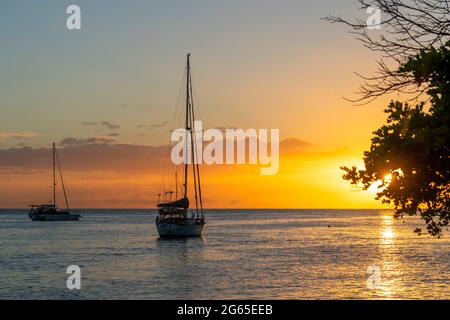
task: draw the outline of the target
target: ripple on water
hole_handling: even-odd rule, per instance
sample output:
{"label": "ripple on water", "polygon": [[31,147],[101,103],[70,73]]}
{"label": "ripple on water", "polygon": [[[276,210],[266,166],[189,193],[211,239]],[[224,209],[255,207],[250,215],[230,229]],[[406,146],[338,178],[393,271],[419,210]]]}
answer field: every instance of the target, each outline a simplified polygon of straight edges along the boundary
{"label": "ripple on water", "polygon": [[[155,212],[150,210],[83,210],[83,219],[76,223],[32,223],[26,216],[26,211],[0,211],[0,273],[0,298],[13,299],[169,299],[262,299],[266,298],[283,299],[381,299],[385,298],[404,299],[425,298],[450,299],[450,243],[447,235],[442,240],[425,236],[419,237],[412,233],[413,221],[409,219],[404,223],[393,220],[390,212],[373,210],[212,210],[208,212],[208,222],[203,239],[159,240],[154,225]],[[82,268],[82,291],[66,290],[66,267],[74,263]],[[381,271],[381,284],[375,289],[367,289],[368,266],[378,266]]]}

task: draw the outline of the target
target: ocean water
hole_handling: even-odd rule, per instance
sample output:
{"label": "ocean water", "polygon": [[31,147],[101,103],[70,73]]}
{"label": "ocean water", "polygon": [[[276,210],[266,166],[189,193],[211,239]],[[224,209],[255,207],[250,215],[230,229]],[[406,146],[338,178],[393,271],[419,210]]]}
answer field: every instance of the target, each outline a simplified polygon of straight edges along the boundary
{"label": "ocean water", "polygon": [[[450,299],[450,234],[446,233],[443,239],[435,239],[427,235],[418,236],[412,232],[416,220],[397,221],[392,218],[392,212],[376,210],[208,210],[207,225],[202,239],[163,240],[158,238],[154,222],[156,210],[82,210],[82,219],[78,222],[31,222],[25,210],[0,210],[0,299]],[[81,267],[81,290],[70,290],[66,288],[67,268],[70,264]]]}

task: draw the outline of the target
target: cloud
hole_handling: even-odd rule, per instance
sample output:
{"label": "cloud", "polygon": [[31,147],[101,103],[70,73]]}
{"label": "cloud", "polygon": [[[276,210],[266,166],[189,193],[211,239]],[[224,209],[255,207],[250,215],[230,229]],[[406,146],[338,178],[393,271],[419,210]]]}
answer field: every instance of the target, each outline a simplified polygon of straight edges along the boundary
{"label": "cloud", "polygon": [[[95,127],[93,130],[93,131],[97,132],[102,131],[101,128],[96,127],[98,126],[98,125],[103,126],[112,131],[112,130],[116,130],[120,128],[120,125],[117,125],[112,123],[108,121],[103,121],[99,122],[93,121],[85,121],[80,123],[84,126],[91,127]],[[120,133],[116,132],[112,132],[106,135],[107,136],[112,137],[116,137],[120,136]]]}
{"label": "cloud", "polygon": [[[173,181],[173,175],[169,174],[167,169],[170,163],[170,147],[166,145],[160,146],[147,146],[122,143],[111,137],[103,136],[83,139],[70,137],[62,140],[58,149],[58,153],[72,206],[77,207],[151,207],[162,184]],[[339,167],[343,162],[343,151],[321,151],[316,148],[307,149],[312,145],[300,139],[285,139],[280,142],[281,147],[280,151],[293,151],[287,156],[281,152],[279,161],[288,160],[280,163],[280,173],[273,177],[259,176],[261,165],[228,165],[202,166],[200,170],[202,174],[202,186],[205,191],[204,204],[209,207],[234,207],[307,206],[313,205],[318,207],[323,205],[323,198],[333,199],[329,192],[336,190],[336,181],[341,181]],[[30,147],[0,149],[0,207],[21,207],[25,204],[43,201],[49,196],[50,190],[46,187],[51,176],[51,147],[44,148]],[[293,196],[302,192],[308,195],[304,197]],[[321,192],[325,192],[325,197],[314,196]],[[261,198],[261,194],[268,194],[271,196]],[[315,183],[315,188],[311,187],[310,183]],[[336,198],[341,199],[340,194]]]}
{"label": "cloud", "polygon": [[[169,150],[168,146],[145,146],[119,143],[115,143],[111,138],[107,139],[103,137],[98,137],[86,139],[67,138],[61,141],[58,151],[64,170],[81,171],[94,171],[127,174],[133,173],[146,174],[150,172],[159,173],[170,159],[167,158]],[[13,168],[19,168],[25,171],[41,169],[45,170],[48,169],[51,153],[51,148],[38,148],[24,147],[22,148],[0,149],[0,168],[11,170]]]}
{"label": "cloud", "polygon": [[152,125],[140,125],[136,127],[140,129],[146,128],[153,129],[157,129],[165,127],[170,124],[168,121],[163,121],[165,122],[150,124]]}
{"label": "cloud", "polygon": [[19,143],[18,142],[17,147],[24,147],[28,146],[27,143],[23,142]]}
{"label": "cloud", "polygon": [[0,139],[17,138],[31,138],[39,136],[39,134],[35,132],[29,131],[12,132],[0,131]]}
{"label": "cloud", "polygon": [[314,147],[314,145],[304,140],[299,139],[295,138],[286,138],[288,139],[283,139],[280,143],[280,150],[282,150],[282,152],[290,153],[294,153],[301,152],[308,150]]}
{"label": "cloud", "polygon": [[112,123],[108,121],[102,121],[101,124],[102,125],[106,127],[110,130],[116,130],[120,128],[120,125],[117,125]]}
{"label": "cloud", "polygon": [[[160,174],[170,160],[170,147],[166,145],[160,146],[146,146],[120,142],[116,137],[107,135],[87,138],[81,138],[69,137],[62,140],[59,144],[59,151],[65,169],[77,171],[99,171],[112,172],[116,174],[125,174],[133,173],[142,174],[151,173]],[[23,170],[48,168],[49,159],[51,152],[50,148],[32,148],[27,146],[20,148],[0,149],[0,168],[23,168]],[[282,140],[280,144],[280,157],[293,157],[298,160],[304,157],[319,159],[334,157],[344,152],[344,150],[329,152],[310,150],[311,144],[303,140],[291,138]],[[231,171],[233,166],[220,165],[218,173],[227,166]],[[260,166],[255,166],[256,171]]]}
{"label": "cloud", "polygon": [[103,121],[99,122],[95,121],[84,121],[80,123],[82,124],[81,125],[89,127],[94,127],[98,125],[104,126],[105,127],[110,130],[116,130],[120,128],[120,125],[114,124],[109,121]]}
{"label": "cloud", "polygon": [[63,139],[59,144],[59,145],[64,147],[73,146],[79,146],[91,144],[96,144],[100,143],[104,144],[108,144],[116,142],[116,140],[114,136],[106,135],[108,136],[101,136],[83,139],[76,138],[70,137]]}

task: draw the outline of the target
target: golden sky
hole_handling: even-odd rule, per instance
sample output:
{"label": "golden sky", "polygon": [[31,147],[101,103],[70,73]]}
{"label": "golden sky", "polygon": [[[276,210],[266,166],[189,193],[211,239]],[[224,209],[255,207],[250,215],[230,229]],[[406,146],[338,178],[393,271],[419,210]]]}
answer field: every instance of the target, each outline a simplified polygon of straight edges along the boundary
{"label": "golden sky", "polygon": [[[260,165],[201,165],[202,188],[205,206],[211,208],[377,208],[382,207],[373,200],[374,193],[360,192],[341,179],[340,165],[361,164],[360,155],[347,149],[339,149],[324,151],[297,138],[281,141],[280,160],[280,168],[278,174],[271,176],[260,176]],[[154,147],[99,142],[66,146],[59,150],[69,200],[72,207],[103,208],[149,208],[154,206],[162,184],[173,178],[163,174],[167,163],[168,146]],[[22,207],[27,204],[51,201],[51,149],[18,148],[16,149],[0,150],[0,193],[2,197],[2,207]],[[59,186],[58,203],[63,204],[62,193]]]}
{"label": "golden sky", "polygon": [[180,124],[173,120],[182,103],[176,102],[182,82],[186,51],[191,53],[196,109],[206,128],[279,129],[282,142],[279,174],[272,176],[259,176],[259,166],[202,166],[204,196],[206,207],[297,208],[369,208],[382,207],[373,199],[374,194],[359,192],[341,179],[340,165],[361,165],[361,154],[369,146],[371,133],[384,122],[386,99],[364,106],[355,106],[341,97],[351,97],[361,81],[353,72],[369,74],[375,69],[375,57],[341,27],[324,22],[321,18],[331,14],[365,17],[355,1],[247,1],[194,2],[136,1],[132,3],[79,1],[83,16],[82,31],[68,31],[65,27],[65,7],[63,3],[34,3],[12,2],[0,10],[0,18],[1,40],[9,45],[2,47],[0,64],[0,207],[23,207],[29,203],[47,202],[51,198],[50,145],[55,141],[59,148],[70,201],[74,207],[153,207],[160,187],[165,146],[170,140],[170,130]]}

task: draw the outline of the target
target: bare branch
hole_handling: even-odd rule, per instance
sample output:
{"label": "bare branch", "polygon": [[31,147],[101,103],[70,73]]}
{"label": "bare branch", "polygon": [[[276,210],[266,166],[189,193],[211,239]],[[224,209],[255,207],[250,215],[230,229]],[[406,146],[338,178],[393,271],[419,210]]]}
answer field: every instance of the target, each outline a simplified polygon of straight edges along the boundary
{"label": "bare branch", "polygon": [[367,48],[381,54],[375,76],[369,77],[360,76],[364,81],[357,92],[358,98],[354,99],[346,99],[355,103],[366,104],[383,95],[396,92],[414,95],[413,99],[417,99],[427,92],[427,87],[416,83],[414,77],[407,72],[402,71],[398,68],[421,51],[445,45],[450,39],[450,5],[448,0],[358,0],[363,10],[372,7],[380,9],[382,14],[382,20],[379,26],[381,30],[370,30],[365,20],[357,19],[353,22],[338,16],[329,16],[323,19],[331,23],[340,23],[350,27],[350,31]]}

